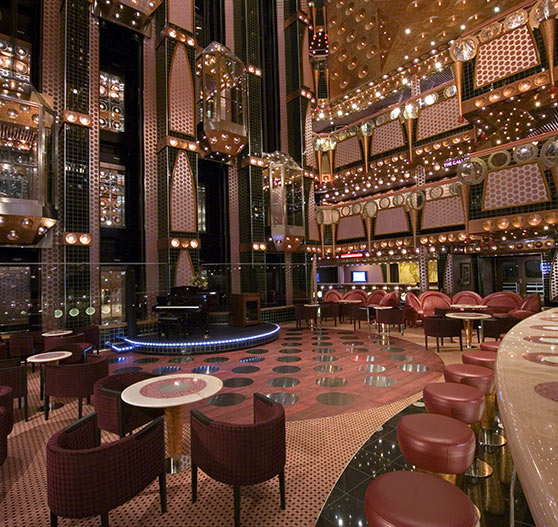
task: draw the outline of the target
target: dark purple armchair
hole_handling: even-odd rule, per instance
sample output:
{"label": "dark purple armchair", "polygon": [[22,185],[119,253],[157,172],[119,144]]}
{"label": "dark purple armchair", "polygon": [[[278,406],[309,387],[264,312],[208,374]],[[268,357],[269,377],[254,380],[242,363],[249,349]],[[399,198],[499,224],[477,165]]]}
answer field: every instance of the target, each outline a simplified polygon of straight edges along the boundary
{"label": "dark purple armchair", "polygon": [[159,478],[159,488],[162,513],[166,512],[166,483],[164,465],[165,451],[163,418],[159,418],[134,434],[110,443],[100,443],[100,434],[96,424],[96,414],[93,413],[75,422],[52,436],[46,447],[47,493],[51,527],[58,527],[58,517],[73,518],[83,518],[100,515],[102,527],[109,527],[109,511],[127,502],[148,486],[155,478]]}
{"label": "dark purple armchair", "polygon": [[197,410],[191,411],[192,502],[197,501],[197,469],[202,469],[207,475],[220,482],[234,486],[234,527],[240,527],[240,486],[258,484],[279,475],[281,509],[285,509],[285,489],[284,470],[286,459],[286,446],[285,415],[283,406],[256,392],[254,396],[254,424],[236,424],[212,420]]}
{"label": "dark purple armchair", "polygon": [[508,317],[493,318],[491,319],[483,320],[483,340],[486,338],[494,338],[495,340],[499,340],[501,335],[506,333],[509,331],[517,324],[521,321],[521,319],[510,316]]}
{"label": "dark purple armchair", "polygon": [[337,320],[339,317],[339,303],[329,302],[331,303],[325,303],[321,304],[320,309],[320,316],[322,322],[329,318],[333,319],[335,327],[337,324]]}
{"label": "dark purple armchair", "polygon": [[99,327],[95,325],[87,326],[81,327],[76,329],[76,333],[81,333],[84,337],[84,342],[89,343],[98,353],[100,344],[100,331]]}
{"label": "dark purple armchair", "polygon": [[310,326],[310,321],[314,320],[314,323],[317,323],[317,307],[310,307],[300,304],[295,304],[295,315],[296,327],[299,328],[301,327],[301,322],[306,321],[307,325]]}
{"label": "dark purple armchair", "polygon": [[436,347],[438,354],[440,351],[440,339],[442,339],[442,346],[443,344],[443,338],[449,338],[458,337],[461,351],[463,350],[462,339],[462,334],[463,324],[462,320],[449,318],[444,316],[428,316],[423,319],[423,325],[425,340],[425,346],[428,350],[428,337],[436,337]]}
{"label": "dark purple armchair", "polygon": [[97,416],[99,428],[117,434],[122,437],[165,413],[162,409],[142,408],[130,405],[121,400],[121,392],[130,385],[156,376],[146,372],[139,372],[123,373],[108,376],[98,380],[94,386],[93,403]]}
{"label": "dark purple armchair", "polygon": [[46,352],[53,350],[66,350],[72,352],[72,357],[66,358],[66,363],[84,362],[86,352],[92,349],[92,344],[87,341],[85,335],[81,333],[73,335],[45,337],[44,350]]}
{"label": "dark purple armchair", "polygon": [[16,333],[11,335],[9,341],[9,358],[21,358],[23,359],[34,354],[34,338],[32,332],[22,332],[20,333]]}
{"label": "dark purple armchair", "polygon": [[28,400],[27,377],[27,369],[24,363],[20,362],[18,358],[14,359],[0,360],[0,385],[4,386],[8,386],[12,388],[12,395],[13,399],[18,399],[18,407],[21,408],[22,400],[23,399],[25,421],[28,421]]}
{"label": "dark purple armchair", "polygon": [[11,387],[7,386],[0,386],[0,465],[3,464],[7,457],[8,446],[7,445],[7,438],[13,428],[13,391]]}
{"label": "dark purple armchair", "polygon": [[86,363],[73,364],[45,365],[44,369],[45,417],[48,421],[50,401],[50,396],[61,397],[78,397],[78,417],[81,418],[83,406],[83,397],[90,397],[94,392],[94,384],[101,378],[108,376],[108,358],[95,355],[88,355]]}

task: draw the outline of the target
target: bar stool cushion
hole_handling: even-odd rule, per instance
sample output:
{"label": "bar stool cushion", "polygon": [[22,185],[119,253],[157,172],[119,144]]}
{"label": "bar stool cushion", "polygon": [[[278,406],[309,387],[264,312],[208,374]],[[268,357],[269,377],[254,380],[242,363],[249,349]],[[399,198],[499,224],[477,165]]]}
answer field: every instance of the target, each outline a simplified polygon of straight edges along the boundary
{"label": "bar stool cushion", "polygon": [[408,462],[422,469],[437,473],[450,474],[460,474],[466,472],[473,462],[475,453],[475,438],[473,432],[465,423],[444,415],[428,414],[406,415],[399,420],[397,428],[397,436],[400,449],[403,455]]}
{"label": "bar stool cushion", "polygon": [[500,342],[501,341],[492,341],[490,342],[482,342],[480,345],[480,349],[483,351],[497,352],[499,348]]}
{"label": "bar stool cushion", "polygon": [[463,384],[444,382],[427,384],[423,391],[423,397],[428,413],[443,415],[459,420],[467,424],[473,424],[481,421],[485,407],[485,396],[476,388]]}
{"label": "bar stool cushion", "polygon": [[468,497],[457,487],[435,476],[422,473],[406,471],[392,471],[375,478],[369,485],[365,495],[365,511],[369,527],[475,527],[478,521],[478,517],[474,506]]}
{"label": "bar stool cushion", "polygon": [[497,353],[490,351],[469,351],[462,354],[462,360],[464,364],[469,364],[486,367],[494,371],[497,358]]}
{"label": "bar stool cushion", "polygon": [[494,391],[495,381],[494,371],[486,367],[468,364],[451,364],[444,367],[444,378],[446,382],[452,382],[465,384],[473,386],[481,391],[485,395],[489,395]]}

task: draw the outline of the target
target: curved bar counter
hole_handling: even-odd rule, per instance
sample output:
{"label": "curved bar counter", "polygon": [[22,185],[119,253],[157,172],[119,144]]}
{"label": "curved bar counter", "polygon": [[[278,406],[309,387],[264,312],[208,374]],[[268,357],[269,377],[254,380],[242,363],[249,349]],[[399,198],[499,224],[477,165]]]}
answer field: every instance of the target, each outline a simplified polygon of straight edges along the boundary
{"label": "curved bar counter", "polygon": [[499,409],[514,462],[537,527],[558,526],[558,309],[552,309],[529,317],[514,327],[504,338],[499,348],[496,368]]}

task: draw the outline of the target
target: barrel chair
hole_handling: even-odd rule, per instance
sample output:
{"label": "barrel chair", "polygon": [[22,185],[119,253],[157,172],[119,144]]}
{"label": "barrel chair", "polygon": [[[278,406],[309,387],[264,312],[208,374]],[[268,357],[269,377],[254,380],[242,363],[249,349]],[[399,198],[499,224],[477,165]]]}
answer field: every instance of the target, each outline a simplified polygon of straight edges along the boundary
{"label": "barrel chair", "polygon": [[418,322],[423,320],[424,316],[422,305],[419,299],[415,294],[411,292],[407,292],[405,296],[405,306],[410,308],[412,314],[409,318],[409,325],[416,326]]}
{"label": "barrel chair", "polygon": [[31,355],[35,354],[34,339],[32,332],[19,332],[11,335],[9,341],[9,358],[19,358],[24,359]]}
{"label": "barrel chair", "polygon": [[[83,362],[85,357],[85,353],[93,347],[92,343],[87,342],[85,335],[82,333],[65,336],[59,336],[45,337],[44,344],[44,350],[45,352],[53,350],[67,350],[73,352],[72,356],[66,359],[66,363],[70,363]],[[80,352],[73,353],[79,348]],[[70,345],[72,345],[71,349],[66,348]]]}
{"label": "barrel chair", "polygon": [[254,424],[237,424],[213,420],[197,410],[191,410],[191,420],[192,503],[197,501],[197,473],[199,468],[210,477],[220,482],[233,486],[234,498],[234,527],[240,527],[240,492],[241,486],[251,485],[263,482],[278,476],[279,480],[281,509],[285,509],[285,485],[284,470],[286,459],[286,446],[285,413],[282,405],[273,401],[264,395],[258,393],[254,395]]}
{"label": "barrel chair", "polygon": [[368,527],[476,527],[478,523],[478,514],[476,508],[464,492],[457,487],[433,475],[407,471],[389,471],[373,479],[365,492],[364,505]]}
{"label": "barrel chair", "polygon": [[[50,527],[58,527],[58,517],[77,519],[100,515],[102,527],[109,527],[109,511],[129,501],[158,478],[161,512],[166,513],[166,489],[164,424],[162,416],[134,434],[110,443],[100,443],[100,434],[96,424],[96,414],[92,413],[54,434],[46,445],[47,500],[50,511]],[[128,518],[131,524],[140,524],[144,520]]]}
{"label": "barrel chair", "polygon": [[447,317],[435,316],[428,316],[423,319],[423,328],[425,340],[425,348],[428,349],[428,337],[436,337],[436,351],[440,353],[440,338],[443,346],[443,338],[449,338],[458,337],[459,340],[460,350],[463,351],[462,333],[463,327],[463,321],[458,319],[452,319]]}
{"label": "barrel chair", "polygon": [[419,300],[421,304],[423,311],[423,316],[431,316],[435,314],[435,309],[438,308],[450,309],[451,301],[450,297],[443,292],[435,291],[427,291],[419,294]]}
{"label": "barrel chair", "polygon": [[325,293],[323,297],[323,301],[326,302],[333,302],[335,303],[342,299],[343,295],[338,291],[334,289],[330,289],[325,292]]}
{"label": "barrel chair", "polygon": [[365,303],[366,305],[368,296],[367,294],[364,290],[360,289],[353,289],[344,293],[342,299],[345,300],[361,300],[364,305]]}
{"label": "barrel chair", "polygon": [[510,316],[514,317],[518,319],[524,319],[532,315],[541,311],[541,298],[539,294],[535,293],[536,294],[529,295],[522,303],[518,309],[510,312]]}
{"label": "barrel chair", "polygon": [[386,290],[381,289],[377,289],[369,293],[367,299],[367,305],[379,305],[382,298],[386,296],[387,294]]}
{"label": "barrel chair", "polygon": [[0,361],[0,385],[12,387],[12,398],[18,400],[18,407],[21,409],[23,398],[24,414],[24,418],[26,422],[28,419],[28,397],[27,374],[27,369],[24,363],[16,358],[9,359]]}
{"label": "barrel chair", "polygon": [[392,291],[384,296],[380,301],[379,305],[382,306],[397,306],[399,303],[400,298],[399,293],[398,291]]}
{"label": "barrel chair", "polygon": [[477,293],[473,291],[465,290],[466,291],[461,291],[453,295],[451,299],[451,304],[481,305],[482,305],[482,297]]}
{"label": "barrel chair", "polygon": [[482,304],[487,306],[495,313],[501,314],[508,313],[519,310],[523,302],[523,300],[521,296],[515,293],[508,291],[500,291],[489,294],[482,299]]}
{"label": "barrel chair", "polygon": [[99,326],[95,325],[91,325],[87,326],[84,326],[76,329],[75,332],[77,334],[83,334],[84,338],[84,342],[89,343],[98,353],[100,345],[100,331]]}

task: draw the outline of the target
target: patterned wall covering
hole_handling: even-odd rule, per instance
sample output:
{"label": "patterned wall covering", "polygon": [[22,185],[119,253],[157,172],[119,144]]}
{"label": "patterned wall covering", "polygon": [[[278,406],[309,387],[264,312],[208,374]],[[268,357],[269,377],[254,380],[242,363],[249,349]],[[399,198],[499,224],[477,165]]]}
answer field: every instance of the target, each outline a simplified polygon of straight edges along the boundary
{"label": "patterned wall covering", "polygon": [[315,216],[315,201],[314,188],[314,184],[312,181],[310,188],[309,196],[308,201],[308,223],[307,221],[308,229],[308,240],[315,241],[319,241],[320,239],[319,228],[316,221]]}
{"label": "patterned wall covering", "polygon": [[168,21],[172,24],[182,28],[192,33],[194,32],[194,0],[167,0],[168,10]]}
{"label": "patterned wall covering", "polygon": [[362,159],[361,151],[358,136],[354,136],[339,143],[336,148],[335,165],[338,167],[342,167],[346,165],[361,161]]}
{"label": "patterned wall covering", "polygon": [[197,232],[197,215],[196,192],[191,166],[186,152],[182,151],[178,155],[173,171],[169,192],[170,196],[170,230],[176,232]]}
{"label": "patterned wall covering", "polygon": [[239,196],[238,173],[236,164],[232,164],[229,168],[228,188],[229,210],[229,234],[230,250],[231,272],[231,293],[235,294],[240,293],[241,275],[238,265],[240,261],[240,255],[239,246],[240,242],[239,227]]}
{"label": "patterned wall covering", "polygon": [[194,86],[189,62],[185,45],[178,43],[175,48],[171,63],[169,77],[169,90],[168,94],[169,106],[169,127],[170,131],[186,134],[191,136],[195,136],[194,114]]}
{"label": "patterned wall covering", "polygon": [[337,239],[339,240],[360,238],[364,238],[366,234],[363,222],[360,215],[356,215],[354,216],[344,217],[340,219],[337,229]]}
{"label": "patterned wall covering", "polygon": [[189,252],[188,250],[180,250],[177,261],[174,279],[174,286],[180,286],[191,285],[192,281],[193,273],[193,267]]}
{"label": "patterned wall covering", "polygon": [[484,183],[483,204],[483,210],[495,210],[508,207],[525,205],[550,201],[550,193],[545,176],[538,163],[530,163],[503,169],[489,173]]}
{"label": "patterned wall covering", "polygon": [[552,299],[558,297],[558,251],[556,251],[553,258],[551,267],[550,276],[550,298]]}
{"label": "patterned wall covering", "polygon": [[516,73],[526,70],[539,64],[540,60],[533,36],[528,25],[524,25],[515,30],[480,46],[475,67],[475,87],[480,88],[498,80],[506,78]]}
{"label": "patterned wall covering", "polygon": [[399,120],[396,119],[374,129],[372,137],[371,152],[372,156],[401,147],[405,146],[406,143],[402,126]]}
{"label": "patterned wall covering", "polygon": [[453,254],[447,254],[447,259],[445,267],[444,276],[444,292],[449,295],[453,294],[455,290],[455,286],[454,273],[453,274],[454,267]]}
{"label": "patterned wall covering", "polygon": [[409,231],[409,226],[408,217],[403,207],[398,207],[394,208],[381,210],[377,213],[375,225],[375,235],[378,236]]}
{"label": "patterned wall covering", "polygon": [[458,196],[447,198],[430,201],[427,201],[424,207],[422,215],[422,229],[427,229],[451,226],[464,224],[464,216],[461,197]]}
{"label": "patterned wall covering", "polygon": [[464,126],[465,123],[458,123],[459,116],[458,101],[457,97],[452,97],[441,102],[424,108],[421,111],[418,119],[417,140],[425,139],[459,127]]}
{"label": "patterned wall covering", "polygon": [[[316,167],[316,162],[312,139],[312,122],[311,105],[308,105],[306,114],[305,125],[304,134],[305,132],[305,164],[313,168]],[[282,128],[286,128],[286,126],[282,125]]]}
{"label": "patterned wall covering", "polygon": [[300,50],[301,55],[302,77],[302,85],[311,88],[313,85],[312,70],[309,57],[308,48],[309,31],[304,31],[303,43]]}

